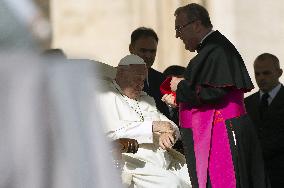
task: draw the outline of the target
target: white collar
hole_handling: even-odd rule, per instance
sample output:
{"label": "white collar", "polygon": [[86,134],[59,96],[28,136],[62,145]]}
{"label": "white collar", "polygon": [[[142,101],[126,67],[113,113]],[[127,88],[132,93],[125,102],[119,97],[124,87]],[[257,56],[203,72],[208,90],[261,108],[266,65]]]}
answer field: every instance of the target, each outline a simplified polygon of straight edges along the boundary
{"label": "white collar", "polygon": [[112,82],[114,86],[120,94],[125,101],[129,106],[132,109],[139,115],[141,123],[142,122],[144,122],[144,117],[141,109],[139,105],[140,101],[135,99],[132,99],[123,94],[123,93],[120,87],[114,79]]}
{"label": "white collar", "polygon": [[206,38],[212,33],[216,30],[212,30],[206,34],[202,39],[200,43],[201,44],[205,39]]}

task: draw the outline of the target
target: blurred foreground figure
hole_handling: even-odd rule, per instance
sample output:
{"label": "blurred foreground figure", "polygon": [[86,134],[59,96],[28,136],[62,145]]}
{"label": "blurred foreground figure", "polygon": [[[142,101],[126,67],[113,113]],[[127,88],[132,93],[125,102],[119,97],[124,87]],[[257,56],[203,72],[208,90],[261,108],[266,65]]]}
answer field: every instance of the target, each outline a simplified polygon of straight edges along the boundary
{"label": "blurred foreground figure", "polygon": [[0,67],[0,102],[1,106],[0,111],[0,187],[19,188],[87,188],[96,187],[100,188],[121,187],[119,179],[114,171],[110,157],[111,150],[106,142],[101,130],[99,115],[93,107],[97,106],[90,102],[94,92],[94,68],[92,64],[84,62],[80,63],[43,63],[36,57],[25,54],[10,56],[1,54]]}
{"label": "blurred foreground figure", "polygon": [[24,51],[28,49],[38,50],[41,44],[50,41],[51,30],[50,25],[47,19],[45,19],[40,10],[32,0],[0,0],[0,50],[8,50],[15,49],[19,50]]}

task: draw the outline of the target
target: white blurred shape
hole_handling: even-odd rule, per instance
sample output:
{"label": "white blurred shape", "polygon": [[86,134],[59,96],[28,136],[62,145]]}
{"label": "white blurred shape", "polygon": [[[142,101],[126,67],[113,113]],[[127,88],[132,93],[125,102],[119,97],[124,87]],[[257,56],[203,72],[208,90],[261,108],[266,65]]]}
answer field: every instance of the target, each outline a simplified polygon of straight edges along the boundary
{"label": "white blurred shape", "polygon": [[42,63],[40,59],[30,54],[20,54],[14,55],[1,54],[0,71],[0,172],[0,187],[19,188],[85,188],[96,187],[100,188],[115,187],[121,187],[119,177],[114,170],[111,162],[110,153],[110,148],[101,129],[100,117],[93,99],[95,92],[94,84],[95,70],[94,65],[88,62],[76,63],[57,62],[53,63]]}

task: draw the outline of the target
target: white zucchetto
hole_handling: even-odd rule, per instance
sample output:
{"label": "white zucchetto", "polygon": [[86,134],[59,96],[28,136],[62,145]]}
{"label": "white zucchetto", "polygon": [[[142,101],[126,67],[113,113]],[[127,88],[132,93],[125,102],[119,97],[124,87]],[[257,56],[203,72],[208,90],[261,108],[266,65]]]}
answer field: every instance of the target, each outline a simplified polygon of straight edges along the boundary
{"label": "white zucchetto", "polygon": [[142,64],[146,65],[146,64],[143,59],[136,55],[132,54],[130,55],[128,55],[121,59],[118,65],[119,66],[131,65],[138,64]]}

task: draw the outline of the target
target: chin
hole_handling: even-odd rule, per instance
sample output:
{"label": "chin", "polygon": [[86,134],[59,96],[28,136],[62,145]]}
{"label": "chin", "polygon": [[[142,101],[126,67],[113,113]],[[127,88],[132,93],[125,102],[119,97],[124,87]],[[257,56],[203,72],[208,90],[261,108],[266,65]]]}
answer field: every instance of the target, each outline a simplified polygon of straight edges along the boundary
{"label": "chin", "polygon": [[140,92],[137,92],[134,94],[135,98],[138,98],[140,95],[142,91],[138,91]]}
{"label": "chin", "polygon": [[189,46],[185,44],[185,49],[191,52],[195,52],[195,49],[194,49]]}
{"label": "chin", "polygon": [[187,48],[187,50],[191,52],[195,52],[195,49],[191,48]]}

